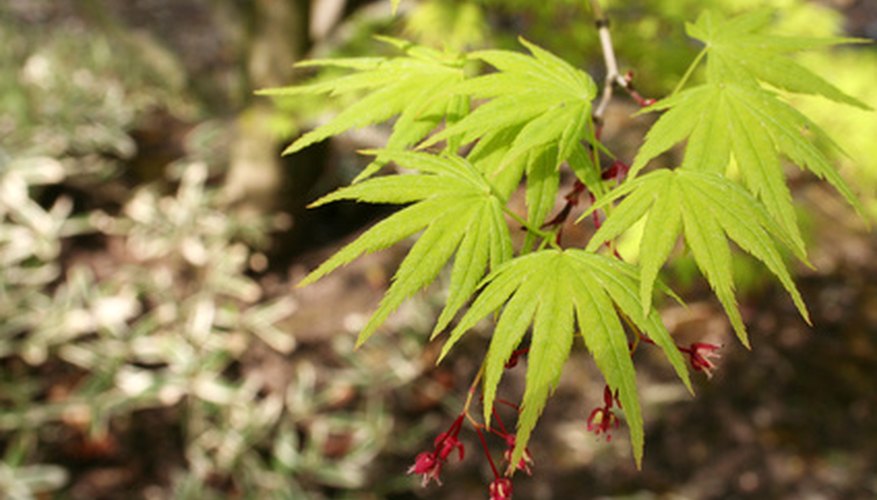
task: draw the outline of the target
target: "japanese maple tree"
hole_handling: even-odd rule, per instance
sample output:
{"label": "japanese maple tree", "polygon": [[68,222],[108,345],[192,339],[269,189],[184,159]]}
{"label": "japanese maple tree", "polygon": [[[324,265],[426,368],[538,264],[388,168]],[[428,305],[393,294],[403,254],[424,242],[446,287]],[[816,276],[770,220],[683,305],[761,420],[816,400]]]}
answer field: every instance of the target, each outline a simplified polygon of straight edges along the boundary
{"label": "japanese maple tree", "polygon": [[[586,424],[595,433],[607,435],[619,425],[616,411],[623,412],[638,466],[643,456],[644,432],[631,351],[644,342],[658,346],[686,388],[691,389],[688,367],[711,374],[717,346],[699,343],[679,347],[663,324],[652,296],[671,293],[657,275],[680,243],[688,250],[725,310],[741,343],[750,344],[737,304],[731,267],[732,243],[764,264],[782,285],[805,320],[809,321],[807,309],[786,265],[781,247],[805,264],[809,263],[782,165],[786,160],[827,181],[858,211],[859,202],[828,160],[827,150],[840,150],[821,128],[787,102],[790,94],[816,94],[845,105],[868,107],[788,57],[795,52],[863,41],[859,39],[782,37],[770,34],[772,11],[759,10],[729,19],[705,11],[685,30],[704,46],[672,94],[657,101],[643,98],[633,88],[630,77],[619,73],[607,22],[597,2],[592,3],[608,71],[603,84],[531,41],[520,39],[523,51],[481,50],[464,53],[440,51],[396,39],[380,38],[400,50],[399,56],[306,61],[300,66],[333,66],[349,72],[332,80],[263,91],[267,96],[354,95],[360,98],[330,121],[298,138],[287,150],[287,154],[350,129],[395,120],[385,148],[364,152],[375,159],[352,183],[314,202],[313,207],[342,200],[403,206],[323,263],[300,283],[306,286],[366,253],[375,252],[417,236],[378,307],[360,333],[358,343],[365,342],[403,302],[434,281],[445,266],[451,266],[447,298],[433,330],[434,339],[447,332],[440,358],[447,356],[460,339],[485,317],[496,321],[486,354],[458,418],[408,470],[436,483],[446,461],[464,451],[457,437],[466,420],[475,428],[495,476],[489,488],[491,498],[511,498],[511,477],[517,470],[530,471],[529,439],[577,338],[581,340],[605,378],[604,405],[592,412]],[[624,90],[648,113],[660,113],[629,167],[601,142],[603,116],[614,91]],[[575,223],[595,225],[596,231],[584,247],[567,246],[561,232],[572,208],[589,197],[594,201]],[[519,405],[497,397],[504,371],[526,354],[526,389]],[[615,250],[615,239],[644,219],[638,264],[626,263]],[[682,161],[677,167],[645,170],[657,156],[684,142]],[[563,168],[575,175],[576,185],[561,212],[552,215],[560,190]],[[506,443],[505,469],[496,466],[485,442],[492,433]],[[510,196],[523,184],[527,213],[510,209]],[[508,428],[495,408],[499,404],[516,410],[516,429]],[[702,82],[691,84],[696,68],[705,65]],[[512,232],[525,231],[523,244],[513,245]],[[482,416],[474,416],[469,407],[481,399]],[[390,164],[404,170],[375,175]],[[475,75],[465,69],[473,64],[484,69]]]}

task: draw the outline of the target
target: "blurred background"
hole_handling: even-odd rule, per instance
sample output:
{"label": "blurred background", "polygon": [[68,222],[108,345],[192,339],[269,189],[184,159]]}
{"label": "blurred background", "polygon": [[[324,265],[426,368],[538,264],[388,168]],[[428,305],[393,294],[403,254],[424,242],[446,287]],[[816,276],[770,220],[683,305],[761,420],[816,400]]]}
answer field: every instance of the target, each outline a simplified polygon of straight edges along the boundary
{"label": "blurred background", "polygon": [[[263,498],[326,499],[484,498],[490,475],[473,434],[463,431],[468,456],[444,469],[444,486],[424,488],[404,471],[458,413],[490,332],[474,335],[448,360],[436,368],[437,344],[425,340],[441,305],[441,286],[408,302],[366,346],[353,352],[353,339],[384,291],[405,248],[367,256],[306,289],[293,288],[298,279],[389,209],[341,203],[306,211],[305,204],[352,179],[364,163],[355,150],[382,145],[387,126],[358,130],[289,157],[279,156],[286,143],[325,120],[346,103],[312,98],[275,100],[254,96],[253,90],[331,76],[291,67],[304,58],[391,53],[371,35],[387,34],[450,50],[491,47],[516,49],[521,34],[602,79],[602,61],[590,15],[583,0],[402,0],[400,14],[392,17],[388,0],[2,0],[0,15],[0,498],[141,499]],[[656,354],[641,348],[636,356],[646,420],[646,452],[642,472],[635,469],[623,429],[609,444],[587,432],[585,419],[601,402],[603,381],[581,349],[574,355],[533,439],[534,477],[515,477],[516,498],[875,498],[877,491],[877,236],[867,228],[877,221],[877,119],[871,114],[808,97],[794,102],[837,139],[850,155],[834,159],[869,210],[859,218],[831,189],[794,169],[789,174],[816,268],[798,267],[797,280],[814,318],[812,329],[802,322],[784,292],[743,256],[735,262],[743,309],[754,345],[750,353],[734,341],[719,307],[684,255],[665,275],[689,306],[666,305],[661,312],[679,343],[702,341],[724,345],[715,377],[696,374],[697,397],[690,398]],[[766,4],[777,8],[776,32],[796,35],[877,38],[877,4],[871,0],[660,0],[645,2],[606,1],[621,67],[635,71],[635,85],[647,97],[667,95],[699,49],[682,30],[705,7],[730,14]],[[877,109],[877,47],[860,45],[800,56],[802,63]],[[653,117],[631,117],[637,107],[622,96],[611,105],[603,138],[621,158],[630,161]],[[520,396],[522,369],[510,370],[503,390],[512,401]]]}

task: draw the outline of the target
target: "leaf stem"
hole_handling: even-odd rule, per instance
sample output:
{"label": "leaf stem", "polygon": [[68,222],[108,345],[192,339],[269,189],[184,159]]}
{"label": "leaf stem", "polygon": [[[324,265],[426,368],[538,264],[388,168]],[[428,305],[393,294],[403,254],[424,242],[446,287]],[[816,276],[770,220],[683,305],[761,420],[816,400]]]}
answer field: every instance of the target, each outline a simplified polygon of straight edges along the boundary
{"label": "leaf stem", "polygon": [[474,396],[477,391],[477,387],[483,376],[486,364],[482,363],[469,388],[466,400],[464,404],[462,412],[470,422],[476,429],[481,426],[470,414],[469,410],[473,400]]}
{"label": "leaf stem", "polygon": [[631,355],[636,351],[643,337],[643,335],[639,328],[634,324],[626,314],[620,312],[619,315],[624,323],[632,330],[635,336],[634,340],[629,350],[630,350]]}
{"label": "leaf stem", "polygon": [[[528,231],[542,238],[553,248],[561,251],[561,247],[555,241],[556,237],[554,232],[544,231],[538,228],[536,228],[525,219],[504,205],[503,211],[510,217]],[[540,248],[544,247],[544,242],[540,247]]]}
{"label": "leaf stem", "polygon": [[681,79],[672,92],[671,96],[676,95],[682,88],[691,76],[693,72],[698,65],[706,54],[707,50],[707,47],[704,47],[689,66],[685,73]]}

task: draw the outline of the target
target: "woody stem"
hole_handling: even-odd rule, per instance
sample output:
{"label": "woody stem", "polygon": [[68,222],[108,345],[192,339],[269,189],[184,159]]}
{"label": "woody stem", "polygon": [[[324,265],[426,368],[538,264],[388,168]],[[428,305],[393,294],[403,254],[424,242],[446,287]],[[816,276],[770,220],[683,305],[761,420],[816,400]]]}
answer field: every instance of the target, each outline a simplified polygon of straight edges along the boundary
{"label": "woody stem", "polygon": [[614,86],[616,84],[625,89],[628,85],[628,81],[620,74],[609,27],[609,20],[605,15],[600,4],[599,0],[590,0],[590,4],[594,14],[599,39],[606,69],[606,75],[604,81],[603,92],[596,108],[593,113],[594,120],[601,123],[609,103],[612,99]]}

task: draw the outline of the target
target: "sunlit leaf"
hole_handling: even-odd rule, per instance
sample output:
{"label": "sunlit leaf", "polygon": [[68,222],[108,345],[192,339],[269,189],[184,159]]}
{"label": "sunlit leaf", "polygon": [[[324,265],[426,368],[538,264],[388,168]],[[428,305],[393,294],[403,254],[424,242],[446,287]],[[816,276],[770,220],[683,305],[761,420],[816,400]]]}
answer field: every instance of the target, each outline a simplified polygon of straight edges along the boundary
{"label": "sunlit leaf", "polygon": [[696,262],[724,307],[739,338],[744,345],[749,345],[746,330],[736,304],[731,266],[729,239],[762,262],[780,281],[792,298],[801,315],[809,321],[807,310],[773,241],[778,240],[788,245],[794,245],[794,241],[757,200],[739,185],[718,174],[684,168],[673,171],[659,170],[641,177],[598,201],[593,209],[597,209],[627,194],[589,243],[587,250],[594,251],[604,243],[619,236],[643,216],[648,215],[640,248],[641,261],[639,298],[644,309],[648,309],[658,270],[667,259],[681,232]]}
{"label": "sunlit leaf", "polygon": [[843,92],[814,73],[795,62],[788,54],[804,50],[829,47],[833,45],[871,42],[865,39],[845,38],[815,38],[774,36],[761,33],[769,24],[772,16],[772,9],[759,9],[726,21],[710,11],[703,12],[696,23],[688,25],[688,34],[706,43],[708,53],[707,75],[710,82],[742,83],[760,81],[781,89],[796,93],[820,95],[832,100],[865,109],[870,109],[867,105]]}
{"label": "sunlit leaf", "polygon": [[[569,159],[582,141],[588,139],[592,100],[596,94],[596,86],[590,76],[524,39],[520,41],[530,51],[531,55],[508,51],[492,50],[473,52],[469,57],[483,61],[495,68],[497,72],[469,79],[457,85],[453,91],[473,98],[488,100],[464,118],[428,139],[422,146],[427,146],[445,140],[466,144],[479,140],[478,154],[491,153],[494,157],[490,164],[490,176],[502,175],[503,171],[511,169],[508,179],[513,179],[525,168],[536,175],[528,178],[529,202],[536,202],[537,192],[546,197],[556,186],[559,176],[553,175],[548,179],[545,174],[547,168],[557,169],[561,163]],[[531,203],[532,214],[542,214],[543,205]],[[501,134],[505,137],[502,144],[492,141]],[[547,186],[546,179],[555,182],[555,187]],[[551,156],[542,156],[550,150]]]}
{"label": "sunlit leaf", "polygon": [[661,347],[683,382],[690,388],[685,362],[654,310],[644,314],[637,298],[638,283],[634,268],[617,260],[576,249],[544,250],[513,259],[492,272],[486,279],[484,289],[452,332],[442,351],[443,358],[463,335],[483,318],[502,308],[485,360],[484,397],[485,420],[489,421],[496,395],[496,389],[507,361],[532,324],[532,330],[525,387],[512,464],[521,458],[533,429],[560,377],[562,368],[569,355],[575,331],[579,332],[612,390],[617,390],[628,422],[636,461],[640,464],[643,447],[643,423],[636,390],[635,374],[626,336],[619,313],[624,314]]}
{"label": "sunlit leaf", "polygon": [[[438,126],[449,111],[453,113],[455,96],[452,88],[463,79],[461,59],[395,39],[383,37],[380,39],[406,52],[405,56],[390,58],[369,57],[348,59],[308,61],[299,66],[333,66],[355,70],[353,73],[326,81],[289,87],[261,90],[258,94],[282,97],[289,96],[328,94],[333,97],[349,94],[356,95],[366,93],[363,97],[346,108],[328,122],[301,136],[285,150],[283,154],[290,154],[345,131],[387,121],[399,115],[385,148],[392,150],[400,150],[417,143]],[[374,172],[388,160],[382,154],[358,181]]]}
{"label": "sunlit leaf", "polygon": [[341,250],[302,280],[300,286],[311,283],[361,255],[388,247],[418,232],[424,231],[400,265],[393,278],[392,284],[360,335],[358,343],[364,342],[402,302],[433,281],[444,266],[454,256],[448,300],[436,326],[436,332],[443,330],[456,313],[474,293],[478,284],[490,266],[498,266],[512,254],[510,236],[503,220],[502,205],[482,176],[470,163],[460,157],[446,156],[440,157],[424,153],[383,151],[384,157],[418,173],[373,178],[338,190],[317,201],[314,205],[348,199],[372,203],[412,204],[377,224]]}
{"label": "sunlit leaf", "polygon": [[745,185],[763,204],[793,242],[793,249],[798,256],[804,255],[804,243],[799,231],[791,195],[785,181],[780,155],[826,179],[862,214],[863,208],[852,192],[828,161],[824,152],[814,145],[814,138],[831,149],[840,150],[819,127],[787,104],[774,92],[762,87],[761,83],[792,92],[821,95],[830,99],[863,108],[868,106],[842,92],[788,57],[791,52],[846,43],[856,43],[862,40],[843,38],[816,39],[770,36],[759,33],[771,22],[771,11],[763,9],[727,20],[706,12],[695,23],[688,25],[688,34],[706,43],[707,63],[707,83],[677,93],[649,108],[649,110],[666,110],[650,130],[632,165],[631,176],[635,176],[650,160],[687,138],[682,167],[724,174],[733,156]]}

